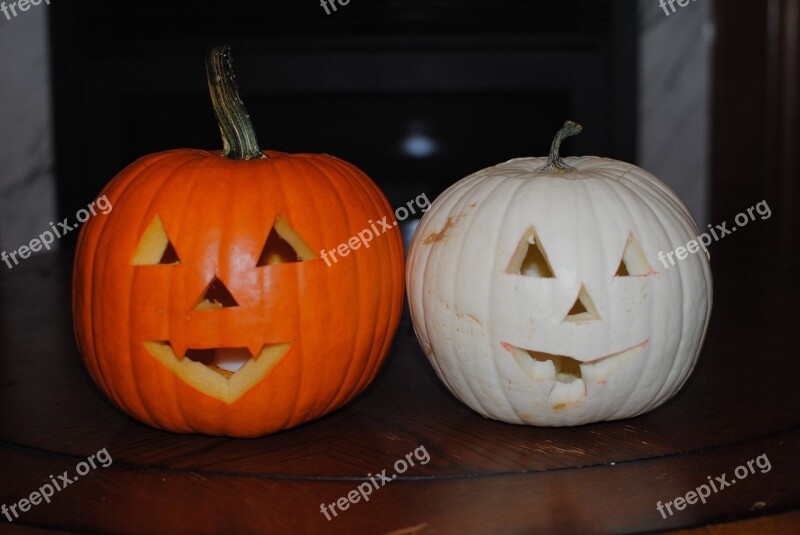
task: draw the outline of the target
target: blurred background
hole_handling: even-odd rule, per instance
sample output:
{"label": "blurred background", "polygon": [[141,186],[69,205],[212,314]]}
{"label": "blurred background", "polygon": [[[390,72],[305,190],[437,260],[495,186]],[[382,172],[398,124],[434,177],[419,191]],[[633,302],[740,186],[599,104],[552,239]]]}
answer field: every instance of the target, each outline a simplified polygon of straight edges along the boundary
{"label": "blurred background", "polygon": [[466,174],[514,157],[546,155],[554,133],[567,118],[584,124],[584,134],[565,143],[564,154],[594,154],[634,162],[665,180],[685,201],[701,227],[722,221],[766,198],[774,210],[776,244],[797,244],[797,187],[798,1],[788,0],[757,2],[698,0],[670,12],[656,0],[354,0],[325,9],[318,0],[209,3],[183,0],[161,3],[52,0],[0,20],[0,249],[13,250],[93,200],[110,177],[146,153],[181,147],[217,149],[220,142],[205,83],[204,57],[210,46],[232,44],[240,88],[263,148],[293,152],[327,152],[356,163],[376,181],[396,207],[424,192],[431,199]]}

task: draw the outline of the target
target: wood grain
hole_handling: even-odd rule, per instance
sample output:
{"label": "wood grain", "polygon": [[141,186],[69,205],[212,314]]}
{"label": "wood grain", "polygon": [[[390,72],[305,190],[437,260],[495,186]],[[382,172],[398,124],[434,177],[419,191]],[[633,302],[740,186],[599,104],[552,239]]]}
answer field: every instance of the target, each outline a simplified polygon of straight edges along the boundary
{"label": "wood grain", "polygon": [[[483,419],[453,398],[438,381],[417,343],[405,316],[386,364],[372,386],[348,406],[320,420],[280,434],[247,441],[167,433],[145,427],[115,410],[92,384],[82,366],[72,336],[69,285],[71,258],[66,253],[33,257],[11,271],[0,265],[0,503],[12,505],[104,447],[114,460],[109,467],[92,471],[10,523],[0,514],[0,533],[194,534],[239,533],[489,533],[800,533],[800,331],[797,230],[797,75],[796,0],[772,0],[766,2],[716,1],[717,34],[714,81],[712,221],[717,224],[765,198],[776,213],[711,246],[715,291],[711,325],[697,369],[682,391],[661,408],[639,418],[561,429],[515,426]],[[699,502],[664,518],[656,508],[702,485],[762,455],[770,459],[770,471],[758,471]],[[320,511],[385,469],[391,475],[395,461],[424,446],[430,461],[416,465],[329,521]]]}
{"label": "wood grain", "polygon": [[[481,418],[453,398],[439,383],[404,318],[389,359],[374,384],[355,402],[321,420],[273,436],[244,440],[164,433],[138,424],[114,409],[91,383],[82,367],[71,336],[68,256],[53,255],[34,259],[0,278],[0,332],[3,342],[0,377],[0,503],[13,504],[66,470],[74,474],[76,464],[104,447],[114,460],[110,467],[92,471],[54,496],[51,503],[34,506],[11,525],[94,533],[522,533],[532,532],[619,533],[687,528],[800,509],[800,392],[794,381],[800,372],[798,315],[790,313],[798,296],[787,270],[772,271],[773,290],[743,283],[736,269],[718,268],[714,315],[701,361],[685,389],[666,405],[642,417],[573,428],[540,428],[509,425]],[[656,502],[667,502],[724,473],[730,479],[736,467],[760,455],[767,455],[772,470],[756,473],[665,519],[656,509]],[[333,503],[385,468],[392,475],[394,462],[422,446],[431,460],[417,464],[328,522],[320,510],[321,503]]]}

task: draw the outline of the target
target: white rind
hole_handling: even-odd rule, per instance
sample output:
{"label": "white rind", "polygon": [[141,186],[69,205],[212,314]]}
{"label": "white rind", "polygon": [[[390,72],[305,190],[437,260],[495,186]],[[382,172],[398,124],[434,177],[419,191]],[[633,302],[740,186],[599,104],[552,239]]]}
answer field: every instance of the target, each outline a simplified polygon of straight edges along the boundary
{"label": "white rind", "polygon": [[[696,237],[699,232],[681,199],[655,177],[634,165],[598,157],[565,158],[578,172],[561,175],[537,174],[546,158],[519,158],[478,172],[453,185],[434,202],[417,228],[408,258],[407,284],[412,320],[420,342],[440,378],[457,397],[482,415],[513,423],[543,425],[571,425],[629,417],[649,411],[666,401],[681,388],[695,365],[710,317],[712,284],[708,258],[701,250],[667,269],[658,259],[659,251],[668,252]],[[526,370],[503,344],[559,355],[569,355],[586,362],[630,348],[644,340],[649,341],[639,354],[605,373],[584,377],[585,394],[575,401],[570,387],[554,402],[553,383],[533,378],[544,370]],[[553,280],[504,273],[521,238],[533,226],[556,276]],[[630,232],[656,273],[646,276],[614,278]],[[563,321],[583,283],[599,313],[600,321]]]}

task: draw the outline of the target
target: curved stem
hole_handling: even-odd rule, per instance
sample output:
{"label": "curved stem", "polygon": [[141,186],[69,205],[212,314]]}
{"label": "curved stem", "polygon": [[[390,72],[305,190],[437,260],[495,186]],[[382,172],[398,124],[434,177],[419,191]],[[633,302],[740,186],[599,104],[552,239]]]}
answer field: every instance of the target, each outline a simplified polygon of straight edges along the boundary
{"label": "curved stem", "polygon": [[223,140],[223,157],[235,160],[247,160],[266,157],[259,148],[254,129],[248,113],[240,96],[233,69],[231,50],[229,46],[214,47],[209,53],[206,62],[207,79],[214,110]]}
{"label": "curved stem", "polygon": [[564,173],[576,170],[577,169],[565,163],[559,153],[561,142],[568,137],[576,135],[582,132],[582,126],[572,121],[566,121],[564,125],[556,134],[552,143],[547,164],[541,168],[541,172]]}

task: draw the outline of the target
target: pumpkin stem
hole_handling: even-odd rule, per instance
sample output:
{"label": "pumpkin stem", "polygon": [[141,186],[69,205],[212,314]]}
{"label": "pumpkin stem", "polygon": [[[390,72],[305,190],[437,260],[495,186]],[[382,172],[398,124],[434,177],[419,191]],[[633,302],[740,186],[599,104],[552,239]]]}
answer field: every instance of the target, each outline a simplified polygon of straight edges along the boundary
{"label": "pumpkin stem", "polygon": [[564,173],[573,171],[577,169],[565,163],[559,153],[561,142],[568,137],[576,135],[582,132],[582,126],[572,121],[566,121],[564,125],[556,134],[552,143],[547,164],[540,169],[541,172]]}
{"label": "pumpkin stem", "polygon": [[267,157],[259,148],[254,129],[248,113],[240,96],[233,69],[231,50],[229,46],[212,48],[207,57],[206,68],[209,89],[215,113],[223,141],[223,157],[235,160],[247,160]]}

